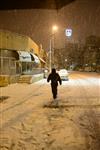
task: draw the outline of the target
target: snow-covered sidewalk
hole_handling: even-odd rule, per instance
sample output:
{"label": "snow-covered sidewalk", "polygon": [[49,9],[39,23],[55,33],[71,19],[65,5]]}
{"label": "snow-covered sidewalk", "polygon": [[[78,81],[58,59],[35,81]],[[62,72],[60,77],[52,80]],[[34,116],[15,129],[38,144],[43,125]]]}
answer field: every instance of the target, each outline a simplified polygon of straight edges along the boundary
{"label": "snow-covered sidewalk", "polygon": [[98,83],[99,79],[95,77],[94,81],[88,77],[83,75],[76,74],[72,74],[69,81],[63,82],[62,86],[58,86],[58,96],[57,100],[53,102],[51,93],[50,84],[46,83],[46,80],[42,80],[36,83],[30,85],[26,84],[13,84],[6,87],[1,88],[1,96],[5,96],[8,98],[3,101],[0,104],[0,150],[92,150],[99,150],[100,146],[100,97],[99,88],[100,88]]}

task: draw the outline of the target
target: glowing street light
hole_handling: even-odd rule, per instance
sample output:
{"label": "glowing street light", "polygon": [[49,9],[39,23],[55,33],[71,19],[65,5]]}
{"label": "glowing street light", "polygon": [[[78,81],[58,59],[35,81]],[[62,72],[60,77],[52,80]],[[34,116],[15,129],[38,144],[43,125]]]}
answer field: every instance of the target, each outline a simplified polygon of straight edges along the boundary
{"label": "glowing street light", "polygon": [[58,26],[54,25],[52,28],[53,33],[54,33],[58,30]]}

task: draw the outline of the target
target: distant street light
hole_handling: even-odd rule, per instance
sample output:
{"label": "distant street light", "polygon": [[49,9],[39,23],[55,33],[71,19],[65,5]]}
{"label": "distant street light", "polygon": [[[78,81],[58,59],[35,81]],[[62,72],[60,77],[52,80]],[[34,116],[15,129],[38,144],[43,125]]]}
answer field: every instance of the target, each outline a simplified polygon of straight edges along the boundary
{"label": "distant street light", "polygon": [[67,65],[67,59],[65,59],[65,68]]}

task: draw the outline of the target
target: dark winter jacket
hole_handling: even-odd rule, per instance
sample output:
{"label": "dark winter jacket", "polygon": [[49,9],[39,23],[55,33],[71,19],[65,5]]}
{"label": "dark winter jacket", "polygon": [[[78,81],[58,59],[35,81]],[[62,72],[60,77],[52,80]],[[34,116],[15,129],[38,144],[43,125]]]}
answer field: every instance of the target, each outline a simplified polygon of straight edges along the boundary
{"label": "dark winter jacket", "polygon": [[52,71],[49,75],[47,79],[47,81],[48,83],[51,79],[51,85],[58,85],[58,81],[59,82],[61,86],[62,82],[61,79],[58,73],[57,74],[55,69],[52,69]]}

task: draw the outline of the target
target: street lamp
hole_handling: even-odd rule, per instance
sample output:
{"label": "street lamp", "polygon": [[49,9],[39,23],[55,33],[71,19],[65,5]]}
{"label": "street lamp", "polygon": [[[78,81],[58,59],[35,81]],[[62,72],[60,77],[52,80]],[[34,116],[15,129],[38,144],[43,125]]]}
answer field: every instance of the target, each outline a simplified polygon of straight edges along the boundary
{"label": "street lamp", "polygon": [[58,26],[54,25],[52,28],[53,35],[58,29]]}
{"label": "street lamp", "polygon": [[58,30],[58,26],[54,25],[53,27],[52,25],[52,55],[53,63],[53,67],[56,67],[54,66],[55,64],[55,60],[54,62],[55,57],[54,59],[54,54],[55,42],[55,35]]}
{"label": "street lamp", "polygon": [[58,28],[59,27],[55,25],[53,26],[52,27],[52,33],[50,37],[50,70],[51,72],[51,68],[54,67],[54,38],[56,31],[57,33]]}

